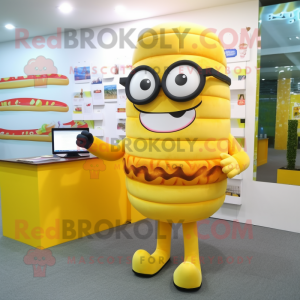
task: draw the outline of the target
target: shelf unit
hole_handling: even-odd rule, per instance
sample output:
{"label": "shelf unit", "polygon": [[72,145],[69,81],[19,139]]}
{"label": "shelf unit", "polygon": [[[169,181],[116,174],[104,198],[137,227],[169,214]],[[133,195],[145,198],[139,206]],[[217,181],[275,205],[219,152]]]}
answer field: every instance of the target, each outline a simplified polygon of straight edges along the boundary
{"label": "shelf unit", "polygon": [[243,179],[242,174],[242,173],[238,175],[237,175],[232,179],[236,180],[242,180]]}
{"label": "shelf unit", "polygon": [[239,81],[232,81],[230,88],[230,90],[245,90],[246,88],[246,80],[241,80]]}
{"label": "shelf unit", "polygon": [[231,119],[245,119],[246,113],[245,105],[239,105],[235,103],[231,103]]}
{"label": "shelf unit", "polygon": [[245,128],[237,128],[233,127],[235,128],[231,128],[231,133],[234,137],[243,138],[245,137]]}
{"label": "shelf unit", "polygon": [[227,204],[241,205],[242,204],[242,200],[241,197],[232,196],[226,195],[224,203]]}
{"label": "shelf unit", "polygon": [[125,120],[126,118],[126,112],[120,113],[117,112],[116,115],[117,115],[117,119]]}
{"label": "shelf unit", "polygon": [[[245,138],[245,128],[239,128],[239,119],[246,119],[246,105],[238,105],[239,94],[244,94],[246,100],[247,99],[246,94],[246,82],[247,78],[244,80],[232,80],[230,88],[231,100],[230,99],[231,109],[231,134],[236,138]],[[226,195],[225,199],[224,204],[238,205],[238,206],[242,205],[242,191],[243,175],[239,174],[233,178],[228,180],[228,185],[239,186],[240,192],[240,197]],[[227,63],[231,70],[234,70],[236,66],[237,66],[243,69],[247,68],[247,62],[238,62],[236,63]]]}
{"label": "shelf unit", "polygon": [[118,135],[121,136],[126,136],[126,132],[125,132],[122,130],[117,130]]}

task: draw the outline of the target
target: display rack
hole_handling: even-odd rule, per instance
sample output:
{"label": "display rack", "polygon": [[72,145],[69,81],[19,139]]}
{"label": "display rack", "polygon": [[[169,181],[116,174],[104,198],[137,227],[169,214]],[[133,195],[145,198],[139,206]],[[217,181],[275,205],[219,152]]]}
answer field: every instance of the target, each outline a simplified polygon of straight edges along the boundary
{"label": "display rack", "polygon": [[245,105],[239,105],[236,103],[231,103],[231,119],[245,119],[246,113]]}
{"label": "display rack", "polygon": [[240,138],[244,138],[245,136],[245,128],[241,128],[231,127],[231,134],[235,137]]}
{"label": "display rack", "polygon": [[245,90],[246,88],[246,80],[242,80],[240,81],[232,81],[230,88],[230,90]]}
{"label": "display rack", "polygon": [[224,203],[227,204],[241,205],[242,203],[241,197],[238,197],[226,195]]}
{"label": "display rack", "polygon": [[117,111],[116,115],[117,119],[124,120],[126,119],[126,112],[122,113],[118,113]]}
{"label": "display rack", "polygon": [[118,135],[121,136],[126,136],[126,132],[125,132],[122,130],[117,130]]}
{"label": "display rack", "polygon": [[[236,80],[232,75],[232,82],[230,87],[231,101],[230,99],[231,109],[231,134],[236,138],[245,138],[245,131],[244,124],[240,120],[246,120],[246,105],[247,101],[246,92],[246,82],[247,78],[243,80]],[[240,191],[240,197],[234,196],[226,195],[225,199],[224,204],[237,205],[239,206],[242,205],[242,191],[243,177],[241,173],[233,178],[227,180],[229,185],[238,186]],[[237,67],[241,68],[246,70],[247,66],[247,62],[239,62],[237,63],[227,63],[231,70],[233,70]],[[238,96],[243,93],[245,100],[245,105],[238,105]]]}

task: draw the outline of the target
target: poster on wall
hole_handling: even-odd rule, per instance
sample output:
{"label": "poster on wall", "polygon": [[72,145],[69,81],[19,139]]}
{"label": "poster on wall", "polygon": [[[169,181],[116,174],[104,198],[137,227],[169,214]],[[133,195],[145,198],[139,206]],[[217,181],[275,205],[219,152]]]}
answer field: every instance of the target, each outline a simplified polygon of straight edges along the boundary
{"label": "poster on wall", "polygon": [[73,119],[74,119],[78,120],[79,116],[77,115],[82,115],[80,116],[84,119],[90,120],[93,119],[93,105],[92,96],[90,91],[84,91],[81,88],[81,92],[77,92],[74,94],[73,103]]}
{"label": "poster on wall", "polygon": [[83,90],[80,91],[82,92],[78,92],[74,94],[73,101],[73,114],[80,115],[78,114],[83,114],[83,107],[84,101],[83,94]]}
{"label": "poster on wall", "polygon": [[102,78],[99,76],[95,77],[93,77],[91,83],[93,85],[101,85],[102,83]]}
{"label": "poster on wall", "polygon": [[90,65],[86,62],[80,63],[82,62],[78,62],[78,63],[74,68],[74,80],[76,84],[87,83],[89,83],[91,79],[91,70]]}
{"label": "poster on wall", "polygon": [[117,124],[117,129],[120,135],[121,134],[125,134],[126,130],[125,125],[126,127],[126,121],[124,120],[119,120]]}
{"label": "poster on wall", "polygon": [[117,89],[117,85],[104,85],[104,98],[105,102],[116,102],[118,98],[117,95],[118,97]]}
{"label": "poster on wall", "polygon": [[100,77],[96,77],[92,79],[91,86],[92,91],[90,92],[92,93],[93,105],[104,105],[103,88],[102,82],[102,78]]}
{"label": "poster on wall", "polygon": [[52,128],[88,128],[86,127],[93,128],[94,126],[94,121],[72,121],[65,123],[58,121],[52,121],[54,122],[43,123],[39,128],[33,129],[27,129],[29,128],[21,129],[6,129],[0,128],[0,139],[10,140],[29,141],[52,142]]}
{"label": "poster on wall", "polygon": [[67,104],[63,102],[54,100],[47,99],[29,98],[23,98],[19,97],[19,98],[8,99],[6,100],[0,101],[0,111],[35,111],[39,112],[39,111],[43,112],[48,111],[65,112],[69,112],[69,108]]}
{"label": "poster on wall", "polygon": [[[235,46],[231,47],[224,50],[225,52],[227,63],[241,62],[245,62],[250,60],[250,45],[248,45],[249,41],[251,41],[252,32],[250,27],[246,27],[239,30],[238,40]],[[229,35],[224,35],[224,44],[229,44],[234,43],[232,40],[232,35],[228,34]]]}
{"label": "poster on wall", "polygon": [[61,124],[61,122],[57,121],[59,122],[51,122],[43,124],[39,128],[33,129],[24,128],[26,129],[8,129],[0,128],[0,139],[11,140],[31,141],[50,142],[52,141],[52,128],[60,128]]}
{"label": "poster on wall", "polygon": [[238,105],[245,105],[245,94],[238,94]]}
{"label": "poster on wall", "polygon": [[102,87],[100,88],[98,88],[94,86],[92,86],[92,92],[93,104],[96,105],[104,105],[104,103]]}
{"label": "poster on wall", "polygon": [[91,92],[84,92],[84,101],[83,112],[86,118],[89,120],[92,118],[93,112],[93,105]]}

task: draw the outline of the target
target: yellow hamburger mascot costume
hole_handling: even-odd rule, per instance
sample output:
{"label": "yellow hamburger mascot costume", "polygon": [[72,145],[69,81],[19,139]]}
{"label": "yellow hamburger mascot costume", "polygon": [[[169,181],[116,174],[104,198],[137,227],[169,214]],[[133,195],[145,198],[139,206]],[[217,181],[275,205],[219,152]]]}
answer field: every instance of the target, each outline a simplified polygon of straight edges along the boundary
{"label": "yellow hamburger mascot costume", "polygon": [[196,221],[208,218],[218,210],[224,202],[227,183],[227,177],[231,178],[245,170],[249,165],[249,158],[230,133],[230,79],[225,75],[226,59],[222,45],[217,36],[206,31],[204,27],[195,24],[167,23],[150,29],[139,38],[133,57],[133,70],[127,78],[121,78],[120,83],[125,86],[127,98],[126,111],[126,138],[117,146],[112,146],[84,131],[77,138],[77,145],[87,148],[91,153],[104,160],[116,160],[123,157],[128,197],[132,205],[145,216],[158,221],[157,249],[151,254],[144,250],[135,251],[132,261],[132,269],[137,275],[154,276],[169,261],[170,253],[172,223],[182,223],[184,242],[184,261],[176,269],[173,276],[174,285],[180,289],[195,290],[201,288],[202,276],[199,258],[198,237]]}

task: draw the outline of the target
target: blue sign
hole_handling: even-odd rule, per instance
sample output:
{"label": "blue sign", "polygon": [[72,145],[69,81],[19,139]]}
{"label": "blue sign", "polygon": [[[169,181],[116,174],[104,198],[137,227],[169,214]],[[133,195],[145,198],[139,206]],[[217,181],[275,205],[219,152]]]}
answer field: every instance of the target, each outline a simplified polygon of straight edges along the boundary
{"label": "blue sign", "polygon": [[225,52],[226,58],[236,57],[237,55],[237,50],[235,49],[226,49]]}

